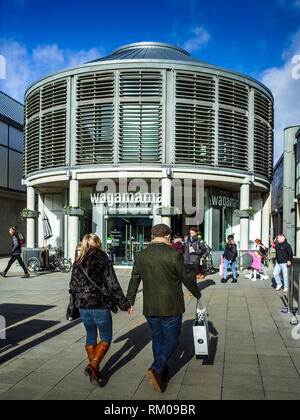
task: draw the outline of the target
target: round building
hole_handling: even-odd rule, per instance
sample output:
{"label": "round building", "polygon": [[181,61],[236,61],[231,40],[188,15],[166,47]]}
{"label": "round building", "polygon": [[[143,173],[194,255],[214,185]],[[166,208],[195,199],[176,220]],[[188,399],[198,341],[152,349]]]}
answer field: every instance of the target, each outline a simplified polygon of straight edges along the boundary
{"label": "round building", "polygon": [[[225,246],[227,235],[233,233],[240,250],[247,250],[259,236],[268,244],[269,226],[269,194],[273,163],[273,95],[265,86],[251,77],[206,63],[192,57],[181,48],[163,43],[143,42],[120,47],[107,57],[47,76],[30,86],[25,95],[24,176],[27,187],[27,208],[40,212],[27,219],[27,248],[43,247],[42,215],[47,214],[54,233],[49,243],[64,248],[65,255],[74,258],[76,248],[85,233],[95,232],[102,238],[105,249],[111,252],[116,264],[132,264],[134,253],[149,244],[151,227],[155,223],[164,222],[182,234],[188,233],[187,213],[174,202],[173,186],[191,182],[194,196],[197,180],[202,185],[201,202],[203,217],[198,225],[204,238],[214,251],[221,251]],[[117,192],[125,178],[127,185],[143,179],[143,187],[151,191],[151,184],[160,181],[161,204],[140,201],[139,204],[97,201],[100,186],[104,192],[114,183]]]}

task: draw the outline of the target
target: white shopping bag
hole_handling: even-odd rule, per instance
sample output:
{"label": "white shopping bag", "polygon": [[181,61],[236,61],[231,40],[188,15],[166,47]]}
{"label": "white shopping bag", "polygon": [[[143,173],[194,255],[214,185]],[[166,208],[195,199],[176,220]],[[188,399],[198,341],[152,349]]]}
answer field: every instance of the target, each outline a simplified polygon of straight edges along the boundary
{"label": "white shopping bag", "polygon": [[221,260],[221,264],[219,266],[219,274],[222,278],[224,275],[224,259],[222,255]]}
{"label": "white shopping bag", "polygon": [[196,310],[196,314],[194,323],[193,328],[193,332],[195,352],[195,356],[209,356],[209,343],[210,339],[209,334],[207,314],[206,308],[202,308],[199,300],[198,299]]}

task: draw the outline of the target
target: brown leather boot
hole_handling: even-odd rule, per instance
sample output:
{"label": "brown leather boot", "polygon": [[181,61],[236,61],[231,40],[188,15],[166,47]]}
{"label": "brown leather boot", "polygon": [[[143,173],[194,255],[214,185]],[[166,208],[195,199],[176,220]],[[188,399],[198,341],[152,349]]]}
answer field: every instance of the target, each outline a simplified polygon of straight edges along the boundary
{"label": "brown leather boot", "polygon": [[90,376],[91,383],[95,383],[94,382],[98,383],[99,381],[99,366],[101,361],[104,357],[108,350],[110,346],[110,344],[106,342],[100,341],[97,346],[92,357],[90,362],[87,368],[88,373]]}
{"label": "brown leather boot", "polygon": [[89,375],[89,371],[88,369],[89,365],[91,362],[94,356],[94,355],[97,345],[94,345],[90,346],[85,346],[85,347],[87,354],[89,362],[89,363],[86,367],[84,372],[85,376],[87,376]]}

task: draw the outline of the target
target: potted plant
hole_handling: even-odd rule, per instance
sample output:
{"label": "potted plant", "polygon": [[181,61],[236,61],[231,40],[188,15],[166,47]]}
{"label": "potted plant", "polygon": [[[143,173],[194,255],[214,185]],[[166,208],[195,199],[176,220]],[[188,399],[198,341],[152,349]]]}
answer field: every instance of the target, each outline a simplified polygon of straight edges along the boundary
{"label": "potted plant", "polygon": [[83,208],[79,206],[64,206],[65,214],[72,216],[83,216],[84,214],[84,208]]}
{"label": "potted plant", "polygon": [[236,209],[234,212],[241,218],[253,218],[253,217],[255,213],[254,209],[252,207],[248,207],[250,208],[239,210],[240,209]]}
{"label": "potted plant", "polygon": [[161,206],[157,208],[157,215],[164,216],[172,216],[181,214],[181,211],[177,208],[173,206]]}
{"label": "potted plant", "polygon": [[38,217],[39,213],[38,211],[27,209],[29,208],[26,208],[21,211],[20,215],[22,219],[27,218],[34,218]]}

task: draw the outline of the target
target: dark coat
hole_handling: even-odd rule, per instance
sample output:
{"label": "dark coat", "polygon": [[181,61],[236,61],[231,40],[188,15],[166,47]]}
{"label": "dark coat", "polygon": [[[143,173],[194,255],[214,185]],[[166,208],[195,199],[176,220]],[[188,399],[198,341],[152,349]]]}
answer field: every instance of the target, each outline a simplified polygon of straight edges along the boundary
{"label": "dark coat", "polygon": [[278,243],[277,241],[275,246],[276,250],[276,260],[278,264],[285,263],[289,262],[287,261],[292,261],[293,257],[293,254],[292,249],[289,243],[285,240],[283,243]]}
{"label": "dark coat", "polygon": [[84,309],[113,309],[117,305],[121,310],[125,311],[130,308],[130,304],[124,295],[116,276],[111,262],[105,252],[95,248],[91,248],[87,253],[81,263],[80,263],[91,279],[100,289],[104,289],[111,292],[103,294],[85,275],[80,268],[78,263],[74,263],[70,284],[70,289],[76,296],[76,307]]}
{"label": "dark coat", "polygon": [[14,255],[20,255],[21,253],[21,245],[18,233],[14,233],[12,236],[12,247],[11,254]]}
{"label": "dark coat", "polygon": [[185,311],[184,299],[182,287],[182,283],[196,298],[200,299],[201,295],[196,283],[195,284],[193,274],[184,262],[182,254],[175,250],[169,245],[165,243],[153,242],[147,248],[137,253],[127,293],[127,297],[131,304],[134,304],[137,292],[141,281],[143,282],[143,314],[146,316],[155,316],[159,317],[166,316],[173,316],[181,314]]}
{"label": "dark coat", "polygon": [[[196,235],[190,239],[188,243],[184,242],[184,262],[187,264],[195,264],[200,265],[200,260],[201,256],[205,253],[206,249],[205,245],[202,239],[197,236],[199,235]],[[192,248],[196,251],[194,253],[190,253],[189,251],[189,247],[194,247]]]}
{"label": "dark coat", "polygon": [[227,244],[224,251],[223,257],[229,261],[235,262],[236,261],[237,253],[237,246],[238,245],[234,244],[227,243]]}

